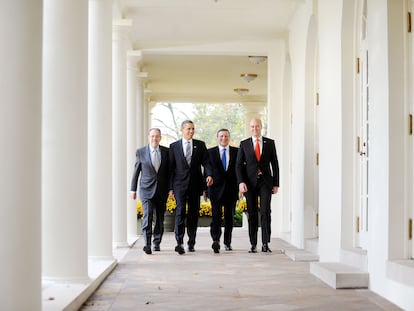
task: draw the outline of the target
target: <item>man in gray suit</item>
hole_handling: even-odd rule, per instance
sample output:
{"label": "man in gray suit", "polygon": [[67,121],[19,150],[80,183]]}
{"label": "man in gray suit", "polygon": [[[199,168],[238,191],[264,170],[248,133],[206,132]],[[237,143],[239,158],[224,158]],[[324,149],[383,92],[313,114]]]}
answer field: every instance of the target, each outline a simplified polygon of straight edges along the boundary
{"label": "man in gray suit", "polygon": [[[154,251],[160,251],[160,245],[164,230],[163,224],[164,220],[164,215],[166,208],[166,203],[168,196],[168,178],[169,156],[169,148],[159,145],[161,138],[161,131],[157,128],[152,128],[149,132],[148,139],[149,143],[147,146],[137,149],[136,154],[136,160],[134,172],[131,185],[132,199],[136,199],[137,195],[136,193],[139,175],[141,174],[139,186],[139,191],[142,202],[143,212],[142,233],[145,240],[145,245],[142,250],[147,254],[151,254],[151,240],[153,236]],[[155,213],[155,222],[154,231],[152,227],[154,211]]]}

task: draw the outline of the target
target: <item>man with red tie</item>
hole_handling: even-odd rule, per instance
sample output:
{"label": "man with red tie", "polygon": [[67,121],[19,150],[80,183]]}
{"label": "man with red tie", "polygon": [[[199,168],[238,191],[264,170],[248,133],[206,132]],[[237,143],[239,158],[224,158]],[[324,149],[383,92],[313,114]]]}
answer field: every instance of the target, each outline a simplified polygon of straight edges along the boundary
{"label": "man with red tie", "polygon": [[257,118],[253,118],[250,122],[250,130],[253,136],[241,141],[236,163],[236,171],[237,181],[239,185],[239,192],[246,197],[248,220],[249,239],[251,244],[250,253],[257,253],[258,214],[259,203],[260,205],[262,252],[271,252],[269,246],[271,234],[271,195],[278,193],[279,183],[279,168],[275,144],[274,140],[261,136],[262,124],[261,120]]}

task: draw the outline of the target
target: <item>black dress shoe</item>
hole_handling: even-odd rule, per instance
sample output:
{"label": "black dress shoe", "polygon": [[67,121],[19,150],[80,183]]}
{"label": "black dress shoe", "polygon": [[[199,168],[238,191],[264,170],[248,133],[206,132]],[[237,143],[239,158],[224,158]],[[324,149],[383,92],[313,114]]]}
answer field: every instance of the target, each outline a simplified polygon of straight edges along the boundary
{"label": "black dress shoe", "polygon": [[249,249],[249,253],[257,253],[257,249],[256,246],[252,246],[250,250]]}
{"label": "black dress shoe", "polygon": [[220,251],[219,252],[220,248],[220,245],[218,241],[214,241],[212,245],[212,249],[214,250],[214,253],[219,253]]}
{"label": "black dress shoe", "polygon": [[188,246],[188,251],[191,252],[195,252],[195,250],[194,246]]}
{"label": "black dress shoe", "polygon": [[151,248],[152,247],[147,245],[143,247],[143,251],[147,254],[152,254]]}
{"label": "black dress shoe", "polygon": [[176,252],[181,255],[185,253],[185,251],[182,245],[180,244],[178,244],[175,248],[175,252]]}
{"label": "black dress shoe", "polygon": [[231,246],[232,245],[225,245],[225,250],[228,251],[232,251],[233,250]]}
{"label": "black dress shoe", "polygon": [[268,246],[269,245],[265,244],[262,246],[262,252],[270,252],[268,253],[272,252]]}
{"label": "black dress shoe", "polygon": [[156,251],[160,251],[160,246],[158,245],[154,245],[153,250]]}

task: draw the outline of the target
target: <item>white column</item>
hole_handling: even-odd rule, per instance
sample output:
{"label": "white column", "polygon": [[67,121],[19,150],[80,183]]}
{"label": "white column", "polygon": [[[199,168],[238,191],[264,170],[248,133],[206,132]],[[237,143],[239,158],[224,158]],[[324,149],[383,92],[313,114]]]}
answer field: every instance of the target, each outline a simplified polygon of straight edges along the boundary
{"label": "white column", "polygon": [[[243,103],[244,106],[246,110],[246,126],[245,130],[246,136],[247,137],[251,136],[250,127],[250,122],[252,118],[256,118],[257,117],[261,119],[262,119],[264,110],[264,103]],[[263,119],[262,122],[264,121]]]}
{"label": "white column", "polygon": [[0,235],[2,239],[0,262],[0,304],[2,310],[41,310],[41,154],[41,62],[42,32],[42,0],[27,1],[3,1],[0,12],[0,35],[3,43],[0,49],[0,143],[1,147],[0,158],[1,167],[0,180]]}
{"label": "white column", "polygon": [[[320,88],[319,105],[319,203],[319,253],[321,261],[340,261],[342,241],[341,233],[342,229],[342,196],[347,194],[342,193],[342,180],[343,128],[343,105],[348,104],[343,102],[342,98],[343,88],[343,42],[341,42],[342,12],[343,5],[341,1],[320,0],[318,4],[318,40],[320,64],[319,73]],[[382,184],[387,184],[384,178]],[[382,128],[387,128],[385,123]]]}
{"label": "white column", "polygon": [[127,150],[126,139],[127,135],[126,124],[126,84],[127,46],[128,34],[131,24],[131,20],[122,20],[117,22],[113,25],[112,64],[112,81],[113,85],[112,104],[112,123],[112,135],[113,139],[112,160],[113,165],[112,169],[113,195],[112,199],[113,209],[113,243],[118,247],[123,247],[128,246],[127,237],[127,201],[129,190],[127,184],[127,163],[126,154]]}
{"label": "white column", "polygon": [[[128,189],[130,189],[131,180],[134,168],[136,144],[137,132],[137,128],[141,126],[139,122],[137,127],[136,112],[137,114],[137,78],[138,64],[141,59],[141,52],[137,51],[128,51],[127,68],[127,173],[126,171],[127,180],[126,180]],[[137,230],[136,201],[128,198],[127,205],[127,222],[128,242],[133,242],[136,238],[137,234],[141,234]]]}
{"label": "white column", "polygon": [[112,0],[89,0],[89,72],[88,85],[89,89],[88,100],[88,250],[89,256],[112,258],[112,130],[112,42]]}
{"label": "white column", "polygon": [[45,0],[43,4],[44,11],[43,38],[43,69],[42,162],[42,270],[44,278],[57,279],[85,280],[88,274],[87,255],[87,109],[88,11],[88,2],[80,0],[65,1]]}
{"label": "white column", "polygon": [[148,115],[146,108],[145,99],[145,92],[144,94],[145,83],[148,78],[148,72],[138,72],[137,77],[136,101],[137,108],[136,113],[137,116],[136,121],[138,122],[136,127],[137,145],[140,146],[147,144],[147,136],[150,125],[146,122]]}
{"label": "white column", "polygon": [[283,140],[283,89],[283,72],[286,49],[284,42],[280,42],[268,55],[268,101],[267,106],[268,110],[267,117],[267,131],[266,136],[275,140],[276,150],[278,158],[279,168],[280,191],[276,194],[272,195],[271,204],[272,213],[271,218],[272,237],[280,237],[283,226],[284,210],[286,209],[283,205],[283,196],[285,192],[284,184],[282,178],[284,170],[290,171],[287,163],[283,158],[283,151],[285,144]]}
{"label": "white column", "polygon": [[[142,117],[143,123],[147,129],[151,128],[152,127],[152,123],[153,115],[152,111],[155,106],[156,102],[151,102],[151,90],[145,88],[144,84],[142,84],[142,92],[143,90],[142,99]],[[147,138],[144,134],[143,139]],[[161,133],[162,135],[166,133]],[[161,140],[161,144],[163,143]]]}

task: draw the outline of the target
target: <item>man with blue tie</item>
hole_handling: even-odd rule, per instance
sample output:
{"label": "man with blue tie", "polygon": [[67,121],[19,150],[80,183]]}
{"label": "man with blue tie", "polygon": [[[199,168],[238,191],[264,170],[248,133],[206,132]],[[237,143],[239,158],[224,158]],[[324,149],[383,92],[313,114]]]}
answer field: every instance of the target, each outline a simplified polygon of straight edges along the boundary
{"label": "man with blue tie", "polygon": [[[151,254],[151,240],[153,235],[154,251],[160,251],[160,245],[164,230],[163,221],[164,223],[164,215],[166,208],[166,203],[168,196],[169,148],[159,145],[161,139],[161,131],[157,128],[152,128],[149,132],[148,139],[149,143],[147,146],[137,149],[136,154],[136,162],[131,184],[132,200],[138,198],[136,194],[139,174],[141,174],[139,193],[142,203],[143,210],[142,233],[145,240],[145,244],[142,250],[147,254]],[[154,230],[152,229],[154,211],[155,213],[155,223]]]}
{"label": "man with blue tie", "polygon": [[[170,144],[169,160],[170,180],[170,189],[169,196],[176,199],[175,235],[177,243],[175,249],[176,252],[181,255],[185,253],[183,245],[184,236],[186,227],[187,227],[188,242],[187,243],[189,252],[195,252],[196,236],[200,205],[200,197],[205,189],[213,183],[208,157],[207,149],[204,141],[193,139],[195,128],[193,121],[189,120],[184,120],[181,125],[182,138]],[[206,178],[204,179],[202,169],[203,167]],[[188,210],[185,206],[188,205]]]}
{"label": "man with blue tie", "polygon": [[238,148],[229,145],[230,139],[230,133],[228,129],[220,129],[217,133],[217,138],[218,146],[208,149],[209,157],[212,171],[212,175],[214,182],[208,189],[208,195],[210,199],[212,207],[212,222],[210,226],[210,233],[213,241],[212,246],[214,253],[220,253],[220,240],[222,232],[221,226],[222,220],[222,208],[224,208],[224,243],[226,252],[232,250],[231,242],[232,238],[233,222],[236,202],[238,198],[238,187],[235,169]]}
{"label": "man with blue tie", "polygon": [[261,120],[257,118],[253,118],[250,122],[250,129],[252,136],[240,142],[236,166],[236,173],[239,186],[239,192],[246,197],[248,220],[249,239],[251,244],[250,253],[257,253],[258,211],[259,197],[260,199],[261,232],[262,244],[262,252],[271,252],[269,246],[271,234],[271,195],[278,193],[279,183],[279,170],[277,154],[274,140],[261,136],[262,124]]}

